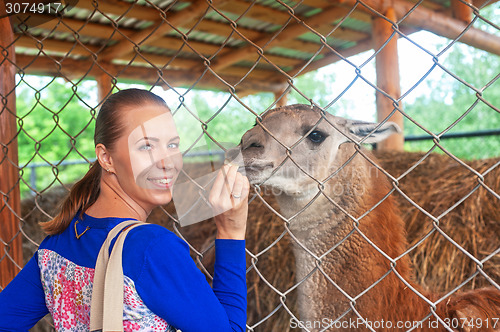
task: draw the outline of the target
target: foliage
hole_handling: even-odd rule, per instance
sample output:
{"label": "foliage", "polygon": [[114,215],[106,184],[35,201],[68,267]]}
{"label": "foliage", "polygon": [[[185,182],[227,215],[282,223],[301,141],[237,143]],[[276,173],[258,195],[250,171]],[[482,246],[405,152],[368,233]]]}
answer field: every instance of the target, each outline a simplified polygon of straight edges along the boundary
{"label": "foliage", "polygon": [[[438,134],[446,130],[450,133],[467,133],[491,129],[500,129],[500,57],[456,42],[444,55],[439,58],[439,62],[447,70],[435,69],[441,71],[441,75],[432,80],[426,82],[430,94],[418,97],[413,103],[405,106],[405,110],[409,116],[433,133]],[[451,139],[443,139],[440,143],[445,150],[460,158],[467,159],[474,159],[500,156],[500,135],[486,137]],[[497,25],[500,12],[499,4],[494,4],[482,9],[480,14]],[[404,149],[414,151],[426,151],[434,147],[432,140],[423,142],[407,142]],[[419,136],[428,134],[405,118],[405,135],[410,136],[414,135]],[[487,22],[479,19],[474,23],[476,27],[494,34],[499,32]],[[442,152],[441,148],[437,147],[436,152]],[[443,50],[448,45],[440,45]],[[460,119],[457,125],[453,124]]]}
{"label": "foliage", "polygon": [[[446,58],[444,65],[458,80],[443,70],[440,79],[427,82],[431,94],[419,96],[411,105],[405,105],[405,112],[413,119],[434,134],[445,133],[467,133],[484,130],[500,128],[500,114],[498,110],[500,103],[500,82],[497,78],[500,71],[500,57],[457,43]],[[460,158],[469,159],[486,158],[500,155],[500,138],[496,136],[485,137],[454,139],[443,139],[440,143],[444,149]],[[405,124],[405,135],[410,136],[429,135],[407,118]],[[428,151],[435,144],[431,141],[424,142],[407,142],[405,148],[410,151],[421,150]],[[487,102],[498,109],[490,107]],[[438,146],[437,151],[442,151]],[[485,103],[479,97],[487,101]]]}
{"label": "foliage", "polygon": [[34,167],[41,165],[49,167],[37,167],[35,187],[41,192],[56,182],[69,183],[80,177],[84,171],[88,169],[88,165],[71,166],[71,172],[65,171],[65,167],[57,166],[63,160],[81,160],[82,156],[86,158],[92,158],[93,152],[93,123],[92,118],[93,110],[88,103],[92,91],[88,91],[85,84],[74,90],[61,79],[25,78],[19,82],[16,90],[17,100],[19,160],[20,172],[24,182],[21,186],[22,195],[25,196],[29,192],[30,180]]}

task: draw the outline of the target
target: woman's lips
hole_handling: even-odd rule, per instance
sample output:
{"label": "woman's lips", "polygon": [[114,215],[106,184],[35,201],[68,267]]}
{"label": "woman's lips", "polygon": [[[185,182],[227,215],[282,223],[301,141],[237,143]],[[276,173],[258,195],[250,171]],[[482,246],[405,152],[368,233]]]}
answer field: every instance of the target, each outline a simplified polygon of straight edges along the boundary
{"label": "woman's lips", "polygon": [[163,189],[167,189],[171,187],[173,178],[148,178],[147,180],[151,183],[156,187]]}

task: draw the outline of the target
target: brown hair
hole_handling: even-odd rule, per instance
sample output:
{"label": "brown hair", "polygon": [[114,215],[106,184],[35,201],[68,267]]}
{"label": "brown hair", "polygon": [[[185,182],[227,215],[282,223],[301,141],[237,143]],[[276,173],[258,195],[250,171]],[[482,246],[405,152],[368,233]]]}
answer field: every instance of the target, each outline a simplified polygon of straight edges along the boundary
{"label": "brown hair", "polygon": [[[123,117],[123,112],[132,108],[146,104],[156,104],[168,108],[164,100],[160,97],[147,90],[135,89],[126,89],[115,93],[108,97],[99,110],[96,120],[94,138],[94,145],[103,144],[107,149],[112,150],[116,141],[121,137],[123,131],[124,125],[120,118]],[[41,227],[47,234],[51,235],[60,233],[66,229],[75,215],[79,212],[82,214],[99,198],[102,168],[97,160],[91,166],[89,170],[84,177],[73,185],[70,192],[61,205],[61,209],[55,218],[47,222],[41,223]]]}

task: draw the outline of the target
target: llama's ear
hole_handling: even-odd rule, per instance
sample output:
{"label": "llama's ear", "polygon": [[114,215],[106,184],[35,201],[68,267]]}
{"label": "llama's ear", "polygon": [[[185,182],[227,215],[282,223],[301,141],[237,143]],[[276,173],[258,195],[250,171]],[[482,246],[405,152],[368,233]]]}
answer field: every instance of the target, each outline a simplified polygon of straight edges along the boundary
{"label": "llama's ear", "polygon": [[348,133],[352,135],[354,140],[359,142],[360,140],[365,139],[362,143],[366,143],[370,144],[379,142],[384,140],[393,134],[401,133],[401,129],[396,123],[392,122],[386,122],[377,128],[380,125],[377,123],[364,122],[356,121],[348,121],[347,124]]}

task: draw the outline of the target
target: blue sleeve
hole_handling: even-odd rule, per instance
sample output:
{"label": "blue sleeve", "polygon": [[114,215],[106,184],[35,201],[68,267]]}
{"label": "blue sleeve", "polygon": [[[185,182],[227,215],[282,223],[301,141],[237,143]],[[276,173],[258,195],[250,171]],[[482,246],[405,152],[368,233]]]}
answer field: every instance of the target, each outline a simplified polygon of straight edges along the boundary
{"label": "blue sleeve", "polygon": [[214,267],[214,275],[212,288],[216,296],[224,307],[232,323],[239,327],[239,329],[232,328],[237,331],[245,331],[246,323],[247,296],[246,275],[245,246],[245,241],[231,240],[215,240],[216,259]]}
{"label": "blue sleeve", "polygon": [[26,331],[31,328],[49,312],[46,306],[44,293],[40,278],[40,273],[38,265],[37,255],[36,253],[25,266],[9,284],[4,289],[0,294],[0,331],[6,331],[10,332],[17,331]]}
{"label": "blue sleeve", "polygon": [[185,332],[208,331],[245,331],[246,323],[247,290],[246,285],[245,241],[229,240],[216,240],[216,259],[213,286],[213,290],[203,274],[197,267],[189,253],[189,248],[184,241],[171,232],[165,233],[147,241],[148,246],[144,252],[142,266],[139,274],[134,281],[138,292],[147,307],[174,327]]}

